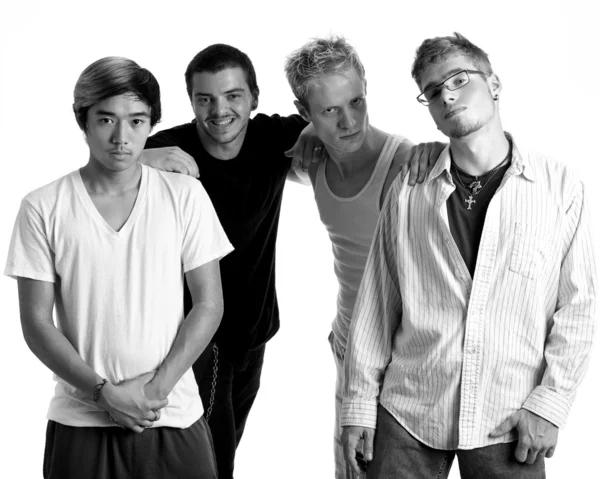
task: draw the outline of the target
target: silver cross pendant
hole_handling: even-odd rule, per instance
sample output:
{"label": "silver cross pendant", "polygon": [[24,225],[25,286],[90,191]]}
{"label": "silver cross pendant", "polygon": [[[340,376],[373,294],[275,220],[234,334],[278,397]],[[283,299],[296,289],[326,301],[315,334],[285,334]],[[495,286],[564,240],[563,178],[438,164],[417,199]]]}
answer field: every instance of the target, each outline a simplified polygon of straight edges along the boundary
{"label": "silver cross pendant", "polygon": [[463,200],[467,203],[468,203],[467,209],[470,210],[472,210],[472,207],[471,207],[473,203],[476,203],[476,200],[474,200],[472,195],[468,197],[470,198]]}

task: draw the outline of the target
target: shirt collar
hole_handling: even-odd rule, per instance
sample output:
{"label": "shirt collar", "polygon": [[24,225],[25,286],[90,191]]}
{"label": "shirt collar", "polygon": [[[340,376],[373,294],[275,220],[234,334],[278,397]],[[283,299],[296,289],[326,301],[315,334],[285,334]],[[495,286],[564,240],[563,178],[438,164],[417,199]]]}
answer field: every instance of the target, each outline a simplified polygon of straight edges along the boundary
{"label": "shirt collar", "polygon": [[[535,181],[535,171],[527,155],[522,156],[518,149],[512,136],[509,132],[505,132],[506,137],[512,144],[512,151],[511,166],[508,171],[511,174],[518,175],[522,175],[527,179],[531,181]],[[426,182],[429,183],[436,179],[445,173],[446,177],[450,179],[450,167],[451,163],[450,150],[450,145],[448,145],[441,153],[438,159],[429,173]]]}
{"label": "shirt collar", "polygon": [[512,142],[512,151],[511,166],[508,171],[510,173],[516,175],[523,175],[528,180],[533,182],[536,180],[536,176],[534,168],[527,154],[522,156],[511,134],[507,132],[505,132],[506,137]]}

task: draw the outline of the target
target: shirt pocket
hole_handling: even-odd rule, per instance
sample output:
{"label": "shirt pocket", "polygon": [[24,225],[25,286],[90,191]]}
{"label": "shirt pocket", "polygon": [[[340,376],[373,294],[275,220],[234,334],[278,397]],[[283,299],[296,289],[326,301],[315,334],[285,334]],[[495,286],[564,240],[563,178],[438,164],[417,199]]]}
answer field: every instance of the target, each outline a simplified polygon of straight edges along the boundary
{"label": "shirt pocket", "polygon": [[533,279],[537,276],[542,264],[542,237],[540,233],[539,228],[533,225],[519,222],[515,222],[513,244],[510,259],[509,270],[513,272],[521,275],[529,279]]}

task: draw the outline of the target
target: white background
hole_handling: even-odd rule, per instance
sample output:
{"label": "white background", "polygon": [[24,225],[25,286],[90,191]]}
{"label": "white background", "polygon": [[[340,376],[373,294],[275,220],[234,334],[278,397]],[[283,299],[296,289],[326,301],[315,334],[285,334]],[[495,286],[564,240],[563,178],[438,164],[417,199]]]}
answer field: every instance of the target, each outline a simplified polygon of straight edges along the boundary
{"label": "white background", "polygon": [[[87,161],[87,148],[71,112],[73,86],[80,72],[91,62],[106,55],[128,56],[153,72],[161,83],[164,115],[158,130],[188,121],[193,117],[184,85],[184,70],[194,54],[213,42],[229,43],[245,51],[255,63],[261,92],[258,112],[293,114],[293,98],[283,73],[284,57],[311,37],[335,33],[344,34],[357,49],[367,70],[370,121],[383,130],[403,134],[414,141],[443,140],[426,110],[415,101],[418,91],[409,74],[415,50],[424,38],[460,32],[487,51],[504,87],[500,102],[504,126],[521,143],[525,143],[569,164],[585,179],[593,216],[599,203],[598,169],[598,37],[592,34],[597,25],[590,6],[596,2],[512,0],[492,2],[466,0],[392,1],[255,1],[134,2],[36,2],[23,0],[3,3],[0,13],[1,78],[0,93],[2,181],[0,191],[0,265],[5,261],[10,235],[21,198],[29,191],[79,167]],[[336,287],[328,238],[319,220],[310,189],[293,184],[286,187],[278,243],[277,279],[282,327],[267,349],[262,386],[237,455],[236,478],[331,478],[334,368],[326,338],[334,315]],[[0,296],[2,327],[0,354],[0,478],[41,478],[46,411],[52,391],[51,373],[27,350],[20,329],[15,281],[0,277]],[[597,478],[598,396],[599,358],[595,354],[565,429],[560,432],[556,456],[547,462],[548,478]],[[451,477],[458,477],[456,464]]]}

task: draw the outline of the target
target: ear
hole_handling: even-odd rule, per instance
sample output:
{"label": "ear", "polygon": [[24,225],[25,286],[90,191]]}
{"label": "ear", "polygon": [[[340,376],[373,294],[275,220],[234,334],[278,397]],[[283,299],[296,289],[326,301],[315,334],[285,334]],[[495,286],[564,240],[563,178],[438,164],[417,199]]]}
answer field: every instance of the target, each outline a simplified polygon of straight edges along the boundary
{"label": "ear", "polygon": [[294,103],[301,117],[306,121],[310,123],[311,121],[309,113],[307,109],[297,100],[295,100]]}
{"label": "ear", "polygon": [[493,73],[487,80],[490,90],[492,98],[497,98],[500,94],[502,90],[502,85],[500,80],[497,74]]}
{"label": "ear", "polygon": [[253,98],[251,104],[251,111],[253,111],[257,109],[258,105],[258,96],[253,95]]}

